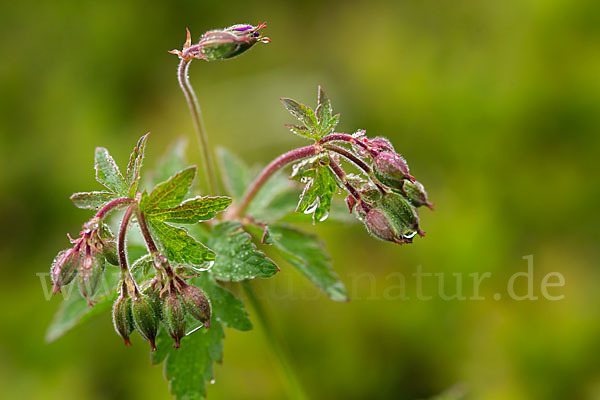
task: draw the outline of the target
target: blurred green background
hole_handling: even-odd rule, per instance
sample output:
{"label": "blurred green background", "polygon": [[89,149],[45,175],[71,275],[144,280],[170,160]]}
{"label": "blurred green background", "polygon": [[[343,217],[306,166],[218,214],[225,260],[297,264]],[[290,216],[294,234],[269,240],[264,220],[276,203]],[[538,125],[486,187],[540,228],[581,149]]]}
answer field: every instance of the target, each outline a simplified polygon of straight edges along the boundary
{"label": "blurred green background", "polygon": [[[318,83],[324,86],[342,118],[339,129],[350,132],[363,127],[371,135],[387,135],[407,159],[413,173],[427,188],[437,210],[421,212],[426,237],[401,247],[370,239],[360,225],[346,226],[331,222],[309,229],[323,234],[336,269],[354,299],[345,305],[329,301],[286,264],[276,277],[257,286],[310,399],[427,399],[451,389],[446,399],[600,399],[600,336],[599,205],[598,159],[600,155],[600,3],[594,0],[418,1],[224,1],[24,1],[5,2],[0,8],[0,163],[1,278],[0,383],[3,398],[63,399],[170,398],[160,367],[150,366],[147,346],[136,334],[133,347],[125,348],[114,331],[106,313],[48,345],[43,335],[61,299],[46,301],[37,272],[47,272],[56,251],[67,246],[66,231],[74,235],[90,213],[74,208],[67,197],[74,191],[99,189],[92,172],[94,146],[107,146],[122,165],[139,136],[152,130],[147,153],[150,166],[176,137],[192,135],[192,124],[176,81],[177,58],[166,51],[181,47],[188,26],[196,39],[206,30],[235,23],[267,21],[271,45],[259,45],[234,61],[192,64],[190,76],[199,96],[212,144],[227,146],[250,162],[267,162],[281,152],[306,143],[282,127],[292,120],[277,99],[287,95],[313,106]],[[287,395],[262,333],[257,329],[247,333],[227,330],[224,364],[215,368],[216,383],[208,391],[210,399],[282,399]],[[420,266],[425,273],[445,273],[448,295],[456,291],[453,274],[463,273],[463,292],[472,295],[470,273],[492,273],[481,285],[482,300],[444,300],[438,293],[438,279],[426,277],[423,290],[432,300],[417,300],[414,274]],[[535,301],[517,301],[506,296],[509,277],[527,269],[526,255],[533,255]],[[562,273],[566,284],[549,292],[565,298],[554,302],[541,297],[540,286],[545,273]],[[406,277],[406,300],[398,297],[398,272]],[[518,279],[517,293],[527,291],[525,279]],[[190,145],[190,158],[197,163],[197,150]]]}

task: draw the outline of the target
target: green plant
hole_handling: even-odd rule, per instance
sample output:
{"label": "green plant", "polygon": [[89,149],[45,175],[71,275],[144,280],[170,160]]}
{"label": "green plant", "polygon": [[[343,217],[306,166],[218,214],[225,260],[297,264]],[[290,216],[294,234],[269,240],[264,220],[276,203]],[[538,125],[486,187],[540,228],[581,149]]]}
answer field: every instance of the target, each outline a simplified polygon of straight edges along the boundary
{"label": "green plant", "polygon": [[[218,153],[221,176],[217,176],[197,100],[188,78],[188,69],[193,58],[211,61],[235,57],[259,42],[269,42],[259,31],[267,25],[238,25],[205,33],[197,44],[192,44],[189,32],[183,49],[171,51],[180,57],[178,78],[190,109],[203,157],[202,163],[207,191],[217,194],[220,180],[229,196],[194,196],[192,186],[197,170],[195,166],[185,167],[180,145],[176,146],[156,172],[152,190],[141,189],[140,180],[148,134],[141,137],[132,152],[126,170],[121,171],[106,149],[97,147],[95,155],[96,179],[106,190],[76,193],[70,198],[77,207],[96,211],[69,248],[60,252],[52,263],[51,274],[55,293],[77,279],[82,297],[73,297],[63,304],[49,330],[48,339],[55,339],[78,323],[111,306],[115,329],[127,346],[134,331],[151,344],[153,363],[163,362],[172,393],[179,398],[198,398],[205,395],[205,383],[212,378],[212,364],[222,358],[223,326],[246,331],[252,326],[242,302],[218,282],[240,282],[275,350],[293,393],[302,397],[298,382],[271,332],[267,318],[250,284],[250,279],[271,277],[280,270],[258,247],[257,242],[268,245],[335,301],[347,300],[346,290],[333,271],[322,244],[318,238],[282,221],[293,210],[311,217],[314,224],[326,220],[331,213],[332,199],[336,193],[345,192],[348,211],[364,224],[369,233],[379,239],[399,244],[410,243],[415,235],[425,235],[420,229],[416,208],[424,205],[431,207],[424,189],[409,173],[407,164],[386,138],[368,138],[362,129],[351,135],[335,131],[341,114],[334,114],[331,103],[320,86],[315,110],[288,98],[281,98],[282,103],[302,125],[286,125],[291,131],[311,141],[310,145],[290,151],[275,158],[254,180],[240,159],[223,148]],[[293,163],[291,178],[304,186],[298,202],[296,186],[278,172]],[[128,240],[127,234],[135,224],[139,229],[141,241]],[[357,173],[346,173],[342,161],[352,166]],[[110,226],[116,214],[117,233],[113,234]]]}

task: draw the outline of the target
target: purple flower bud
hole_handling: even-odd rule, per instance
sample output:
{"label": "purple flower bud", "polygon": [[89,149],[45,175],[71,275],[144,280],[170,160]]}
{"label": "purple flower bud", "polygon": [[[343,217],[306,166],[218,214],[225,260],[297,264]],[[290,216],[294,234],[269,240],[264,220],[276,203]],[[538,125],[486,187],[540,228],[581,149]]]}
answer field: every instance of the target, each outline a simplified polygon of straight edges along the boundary
{"label": "purple flower bud", "polygon": [[374,157],[373,170],[376,178],[383,184],[397,190],[402,190],[403,181],[406,180],[414,181],[414,179],[409,173],[409,169],[404,159],[399,155],[391,151],[384,151],[379,153]]}
{"label": "purple flower bud", "polygon": [[115,330],[123,339],[126,346],[132,345],[128,336],[135,330],[131,307],[131,297],[122,295],[118,297],[113,306],[113,323]]}
{"label": "purple flower bud", "polygon": [[375,137],[369,141],[369,145],[379,151],[384,151],[395,152],[394,148],[392,144],[387,138],[381,137]]}
{"label": "purple flower bud", "polygon": [[175,341],[175,348],[180,348],[180,340],[186,335],[186,311],[183,303],[176,290],[173,288],[169,292],[163,304],[163,320],[169,334]]}
{"label": "purple flower bud", "polygon": [[74,279],[78,272],[78,268],[80,260],[80,252],[72,248],[70,249],[61,251],[55,258],[51,267],[51,276],[54,286],[53,293],[55,294],[60,291],[62,287],[67,285]]}
{"label": "purple flower bud", "polygon": [[210,325],[211,307],[209,302],[201,289],[190,285],[183,285],[181,291],[182,299],[190,315],[204,324],[207,329]]}
{"label": "purple flower bud", "polygon": [[202,59],[207,61],[211,61],[227,59],[235,57],[246,51],[258,42],[269,43],[270,39],[263,36],[260,30],[266,27],[266,23],[262,23],[256,26],[245,24],[234,25],[225,29],[213,30],[204,33],[197,44],[192,45],[189,30],[187,40],[182,51],[176,50],[170,51],[170,53],[176,54],[183,59]]}

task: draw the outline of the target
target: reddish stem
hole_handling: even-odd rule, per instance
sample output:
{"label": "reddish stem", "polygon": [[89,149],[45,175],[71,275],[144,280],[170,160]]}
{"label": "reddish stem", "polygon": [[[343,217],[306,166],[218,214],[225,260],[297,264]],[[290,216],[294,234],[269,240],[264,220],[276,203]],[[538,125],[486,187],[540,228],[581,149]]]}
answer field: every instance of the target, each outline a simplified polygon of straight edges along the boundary
{"label": "reddish stem", "polygon": [[341,141],[359,145],[365,150],[370,152],[368,145],[350,135],[346,134],[338,133],[340,134],[334,134],[328,135],[323,138],[319,141],[319,144],[322,144],[333,141]]}
{"label": "reddish stem", "polygon": [[316,146],[312,145],[293,150],[278,157],[269,164],[261,173],[252,184],[242,200],[234,215],[235,216],[243,215],[252,200],[267,180],[277,171],[281,168],[294,161],[313,156],[318,153]]}
{"label": "reddish stem", "polygon": [[98,220],[104,219],[110,212],[119,207],[123,205],[135,203],[135,200],[130,198],[122,197],[123,198],[118,198],[111,201],[101,208],[97,213],[94,218]]}
{"label": "reddish stem", "polygon": [[347,159],[353,163],[359,168],[363,170],[366,174],[370,174],[371,169],[368,165],[346,149],[334,145],[328,144],[323,147],[326,149],[334,152],[342,156]]}
{"label": "reddish stem", "polygon": [[123,217],[120,228],[119,232],[118,241],[118,248],[119,262],[122,271],[128,271],[128,264],[126,252],[125,241],[128,225],[136,205],[132,204],[126,211]]}
{"label": "reddish stem", "polygon": [[139,226],[147,246],[149,252],[154,255],[154,254],[158,253],[157,247],[154,242],[150,233],[145,217],[138,207],[137,212],[138,224]]}

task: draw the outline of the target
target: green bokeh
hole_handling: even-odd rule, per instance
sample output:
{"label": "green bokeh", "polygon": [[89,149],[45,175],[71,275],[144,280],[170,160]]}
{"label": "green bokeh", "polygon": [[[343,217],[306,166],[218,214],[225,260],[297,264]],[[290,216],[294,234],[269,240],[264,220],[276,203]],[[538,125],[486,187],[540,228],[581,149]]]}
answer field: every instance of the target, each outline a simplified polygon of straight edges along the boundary
{"label": "green bokeh", "polygon": [[[0,397],[43,399],[169,398],[161,369],[150,365],[147,345],[136,335],[133,348],[123,347],[106,313],[51,344],[44,343],[44,332],[61,299],[46,301],[37,273],[46,272],[56,251],[67,246],[66,231],[75,234],[89,213],[74,208],[67,199],[71,192],[99,188],[92,177],[93,147],[106,146],[122,164],[138,137],[150,130],[149,166],[178,135],[192,137],[192,124],[175,79],[177,59],[166,51],[181,46],[188,26],[196,39],[205,30],[235,23],[269,21],[270,45],[260,45],[235,60],[211,63],[195,62],[190,69],[213,145],[226,145],[250,162],[267,162],[279,153],[305,143],[282,127],[291,119],[277,99],[285,95],[313,105],[318,84],[324,85],[337,111],[342,113],[340,129],[350,132],[363,127],[371,135],[387,135],[411,165],[411,173],[425,184],[437,210],[421,212],[426,237],[401,247],[369,239],[361,226],[342,226],[332,222],[309,229],[321,233],[353,300],[342,304],[329,301],[287,265],[273,278],[257,286],[310,399],[424,399],[453,388],[473,399],[600,399],[600,301],[598,183],[600,144],[600,5],[596,0],[327,1],[273,2],[25,1],[4,2],[0,12],[0,178],[1,264]],[[287,394],[260,330],[243,333],[227,330],[224,365],[216,367],[216,384],[209,387],[210,399],[282,399]],[[481,286],[482,300],[445,300],[438,295],[438,278],[424,278],[423,292],[432,300],[417,300],[414,273],[420,268],[427,273],[443,273],[451,295],[453,274],[462,274],[464,292],[472,296],[472,273],[491,273]],[[514,273],[527,270],[526,256],[533,254],[535,301],[509,299],[506,284]],[[550,288],[550,294],[566,296],[557,302],[542,298],[541,280],[548,272],[560,272],[566,280],[563,288]],[[399,273],[406,278],[406,301],[398,296]],[[199,164],[197,149],[190,145],[189,156]],[[518,279],[517,293],[527,291],[523,279]]]}

